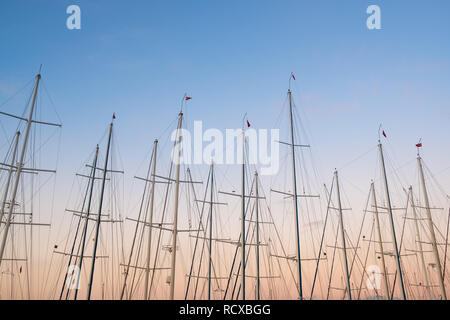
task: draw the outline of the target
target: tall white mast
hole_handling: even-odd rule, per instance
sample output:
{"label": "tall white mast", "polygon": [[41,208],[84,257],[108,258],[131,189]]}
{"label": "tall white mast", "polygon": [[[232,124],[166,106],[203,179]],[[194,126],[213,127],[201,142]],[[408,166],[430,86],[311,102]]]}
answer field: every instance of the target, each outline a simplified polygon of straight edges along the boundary
{"label": "tall white mast", "polygon": [[212,161],[211,162],[210,169],[211,175],[210,196],[210,206],[209,227],[209,251],[208,272],[208,300],[211,300],[211,290],[212,268],[212,248],[213,226],[213,203],[214,181],[214,165]]}
{"label": "tall white mast", "polygon": [[421,156],[419,154],[417,158],[418,163],[422,187],[424,196],[425,205],[425,209],[427,216],[428,225],[430,233],[431,239],[431,243],[433,251],[433,254],[436,266],[437,276],[439,283],[441,294],[443,300],[447,300],[446,293],[442,271],[440,259],[438,251],[436,238],[432,218],[430,205],[426,186],[424,176]]}
{"label": "tall white mast", "polygon": [[171,266],[170,289],[170,300],[174,300],[175,287],[176,263],[176,254],[178,227],[178,215],[179,195],[180,173],[180,168],[181,146],[181,133],[183,113],[180,111],[179,116],[177,130],[177,150],[175,154],[176,158],[176,174],[175,197],[174,211],[173,222],[173,226],[172,247],[171,246],[172,253]]}
{"label": "tall white mast", "polygon": [[375,220],[377,229],[378,239],[378,245],[380,253],[382,265],[382,267],[383,285],[387,300],[390,300],[390,294],[387,274],[384,253],[383,243],[380,224],[379,218],[379,214],[378,210],[375,189],[374,184],[372,181],[371,186],[372,198],[375,216]]}
{"label": "tall white mast", "polygon": [[410,199],[411,205],[413,213],[413,218],[415,225],[417,250],[419,254],[425,280],[425,285],[428,297],[431,301],[432,298],[430,284],[428,274],[428,272],[425,261],[423,251],[422,241],[420,233],[419,226],[418,222],[419,218],[417,214],[416,207],[414,203],[412,186],[409,187]]}
{"label": "tall white mast", "polygon": [[149,280],[150,268],[151,248],[151,244],[153,224],[154,197],[155,191],[156,176],[156,172],[157,150],[158,140],[155,140],[153,150],[153,164],[151,180],[152,186],[150,203],[149,222],[149,231],[147,245],[146,269],[145,276],[145,290],[144,299],[148,301],[149,295]]}
{"label": "tall white mast", "polygon": [[[102,184],[100,196],[98,212],[95,229],[94,247],[93,250],[92,261],[90,273],[87,297],[87,300],[90,300],[92,291],[94,275],[95,266],[99,235],[102,212],[103,201],[107,174],[108,170],[108,163],[110,151],[111,143],[113,128],[113,122],[111,122],[110,126],[106,152],[105,161],[103,172],[102,180]],[[102,297],[103,295],[103,286],[102,288]]]}
{"label": "tall white mast", "polygon": [[351,292],[350,279],[348,265],[347,254],[346,250],[345,233],[343,219],[343,212],[341,202],[340,190],[337,169],[334,173],[335,177],[337,196],[338,203],[339,219],[341,238],[341,243],[343,252],[344,260],[344,269],[346,273],[346,279],[345,284],[346,282],[347,291],[349,296],[349,300],[352,300]]}
{"label": "tall white mast", "polygon": [[27,121],[25,134],[20,155],[19,162],[18,161],[15,177],[10,203],[9,209],[5,226],[3,233],[2,241],[0,247],[0,267],[3,260],[3,256],[6,244],[9,229],[11,224],[11,220],[14,208],[14,204],[15,202],[24,162],[31,125],[33,121],[33,117],[36,101],[39,84],[41,77],[40,73],[36,77],[36,81],[33,93],[33,96],[29,114]]}
{"label": "tall white mast", "polygon": [[259,190],[258,185],[259,181],[258,176],[258,172],[255,172],[255,180],[256,202],[256,257],[257,279],[257,300],[260,300],[260,244],[259,225]]}
{"label": "tall white mast", "polygon": [[393,212],[390,197],[387,178],[385,165],[383,151],[381,142],[379,142],[378,147],[379,148],[380,160],[382,167],[382,173],[384,180],[386,199],[388,207],[388,211],[391,231],[395,257],[396,259],[397,273],[399,277],[400,281],[402,296],[403,300],[406,300],[406,294],[404,286],[403,275],[400,259],[399,251],[397,242],[394,223],[393,216]]}
{"label": "tall white mast", "polygon": [[295,216],[296,240],[296,244],[297,250],[296,255],[296,259],[298,271],[298,287],[299,299],[301,300],[303,299],[302,284],[301,262],[300,247],[299,219],[298,201],[296,176],[295,155],[295,148],[294,133],[293,114],[293,110],[291,92],[289,88],[288,93],[289,104],[290,120],[291,146],[292,166],[293,172],[292,176],[293,180],[293,188],[294,190],[293,197]]}
{"label": "tall white mast", "polygon": [[[88,223],[90,218],[92,201],[94,189],[94,186],[96,178],[97,164],[99,151],[99,147],[97,144],[95,151],[91,173],[91,180],[89,188],[89,195],[85,219],[84,227],[82,233],[81,252],[78,264],[78,268],[79,272],[81,272],[83,264],[85,248],[86,248],[86,241],[88,230]],[[79,290],[80,278],[80,273],[77,278],[77,285],[75,289],[74,300],[77,300]],[[80,215],[80,220],[82,217]]]}
{"label": "tall white mast", "polygon": [[245,136],[244,125],[243,123],[242,134],[242,179],[241,202],[241,255],[241,280],[242,300],[245,300],[245,257],[246,259],[245,252]]}

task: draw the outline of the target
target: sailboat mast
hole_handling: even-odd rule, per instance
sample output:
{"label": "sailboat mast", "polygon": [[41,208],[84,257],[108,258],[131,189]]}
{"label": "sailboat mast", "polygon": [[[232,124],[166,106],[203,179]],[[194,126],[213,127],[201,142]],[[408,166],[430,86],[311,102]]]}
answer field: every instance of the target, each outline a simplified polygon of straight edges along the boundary
{"label": "sailboat mast", "polygon": [[374,184],[372,181],[371,186],[372,198],[375,216],[375,221],[377,229],[378,239],[378,245],[381,257],[382,267],[383,283],[384,289],[386,296],[386,300],[390,300],[390,296],[389,287],[386,268],[384,253],[383,243],[380,224],[379,218],[379,214],[378,210],[375,189]]}
{"label": "sailboat mast", "polygon": [[256,257],[257,279],[257,300],[260,300],[260,250],[259,219],[259,192],[258,185],[259,181],[258,176],[258,172],[255,172],[255,181],[256,203]]}
{"label": "sailboat mast", "polygon": [[105,161],[103,172],[102,183],[99,206],[96,224],[96,230],[95,234],[94,247],[92,259],[92,264],[90,274],[89,286],[88,291],[87,300],[90,300],[92,291],[93,283],[94,272],[96,259],[96,254],[98,245],[98,241],[100,228],[102,208],[105,188],[107,171],[109,156],[112,136],[113,126],[113,122],[111,122],[109,132]]}
{"label": "sailboat mast", "polygon": [[33,92],[33,96],[31,105],[30,110],[27,121],[25,134],[24,139],[21,150],[19,161],[17,166],[13,188],[7,218],[3,232],[2,241],[0,247],[0,267],[3,260],[3,256],[6,244],[6,242],[11,222],[15,202],[19,184],[20,183],[21,173],[23,168],[27,145],[33,117],[36,101],[39,84],[41,77],[40,73],[36,77],[36,81]]}
{"label": "sailboat mast", "polygon": [[442,274],[444,278],[445,276],[446,268],[446,264],[448,248],[448,238],[449,234],[450,220],[450,209],[449,207],[449,212],[447,222],[446,234],[445,243],[445,249],[443,261],[443,269]]}
{"label": "sailboat mast", "polygon": [[303,300],[302,283],[301,261],[300,248],[299,220],[299,213],[297,197],[297,185],[296,176],[295,153],[294,128],[293,117],[293,110],[291,92],[289,88],[288,93],[289,104],[290,120],[291,142],[292,168],[293,168],[293,175],[292,173],[293,181],[293,187],[294,189],[293,198],[295,214],[296,239],[296,243],[297,249],[296,256],[298,271],[298,287],[299,299]]}
{"label": "sailboat mast", "polygon": [[245,252],[245,132],[243,126],[242,133],[242,182],[241,205],[242,209],[241,222],[241,249],[242,247],[241,254],[242,252],[241,261],[241,278],[242,296],[242,300],[245,300],[245,257],[246,259]]}
{"label": "sailboat mast", "polygon": [[[87,234],[87,230],[90,213],[93,193],[96,176],[97,163],[98,159],[99,147],[97,144],[93,162],[92,175],[91,179],[92,179],[90,187],[89,196],[86,214],[86,218],[85,216],[86,221],[83,230],[83,237],[81,246],[80,261],[79,259],[78,271],[81,273],[84,256]],[[81,274],[79,274],[77,280],[77,285],[75,291],[74,300],[76,300],[78,295],[79,287],[79,283]]]}
{"label": "sailboat mast", "polygon": [[344,266],[346,274],[346,283],[347,291],[349,296],[349,300],[352,300],[351,292],[350,279],[348,265],[347,254],[346,250],[345,233],[343,219],[343,212],[341,202],[340,190],[338,177],[338,173],[336,170],[334,173],[335,177],[337,196],[338,203],[339,219],[341,234],[341,239],[344,258]]}
{"label": "sailboat mast", "polygon": [[428,225],[431,238],[431,243],[433,251],[433,254],[437,270],[437,276],[439,283],[441,294],[443,300],[447,300],[446,293],[442,271],[440,260],[434,228],[431,212],[427,189],[424,177],[422,159],[419,154],[417,158],[419,168],[421,183],[423,191],[425,204],[425,209],[427,216]]}
{"label": "sailboat mast", "polygon": [[158,140],[154,141],[153,155],[153,159],[152,178],[151,177],[152,184],[150,204],[149,221],[149,230],[147,248],[146,266],[145,281],[145,290],[144,299],[148,301],[149,295],[149,282],[150,268],[151,248],[151,244],[153,224],[154,197],[155,191],[156,176],[156,172],[157,150]]}
{"label": "sailboat mast", "polygon": [[5,188],[2,201],[0,215],[0,224],[2,220],[3,221],[4,212],[6,204],[9,187],[12,176],[13,168],[15,164],[15,162],[17,151],[20,134],[20,131],[17,131],[15,137],[13,150],[12,157],[9,170],[8,171],[8,176],[6,182]]}
{"label": "sailboat mast", "polygon": [[[206,201],[207,192],[210,181],[211,173],[211,169],[208,174],[207,182],[204,196],[202,202],[202,208],[200,209],[199,226],[196,234],[194,247],[192,257],[190,269],[188,276],[185,295],[185,300],[187,300],[188,295],[192,277],[193,279],[193,273],[194,263],[197,251],[199,239],[200,232],[203,226],[202,222],[203,220],[204,208]],[[188,167],[187,172],[189,177],[189,181],[193,181]],[[192,191],[196,200],[195,188],[193,188],[193,184],[191,183]],[[201,257],[202,257],[204,245],[202,246]],[[196,295],[196,290],[194,293],[194,300]],[[199,270],[201,265],[199,262]],[[197,274],[200,274],[200,269]],[[196,288],[198,283],[196,282]],[[197,276],[197,280],[199,279]]]}
{"label": "sailboat mast", "polygon": [[414,205],[412,186],[410,186],[409,189],[411,205],[413,213],[413,217],[415,225],[417,247],[425,279],[425,284],[428,297],[431,301],[432,298],[429,279],[428,275],[428,271],[426,265],[423,252],[422,241],[419,228],[418,220],[419,218],[417,214],[415,204]]}
{"label": "sailboat mast", "polygon": [[388,209],[389,218],[393,244],[396,261],[397,271],[400,281],[402,296],[403,300],[406,300],[406,294],[405,290],[402,270],[396,236],[392,208],[389,191],[384,158],[382,145],[379,141],[378,147],[379,149],[380,159],[382,167],[382,173],[384,182],[386,198]]}
{"label": "sailboat mast", "polygon": [[211,288],[212,266],[212,238],[213,234],[212,230],[213,226],[213,197],[214,175],[214,165],[215,164],[211,163],[211,171],[210,200],[210,215],[209,219],[210,224],[209,229],[209,259],[208,280],[208,300],[211,300]]}
{"label": "sailboat mast", "polygon": [[178,214],[179,196],[180,174],[180,168],[181,146],[181,133],[183,114],[181,111],[179,115],[177,130],[177,140],[176,162],[176,174],[175,197],[173,225],[172,250],[171,268],[170,287],[170,300],[174,300],[175,286],[176,256],[176,252],[178,228]]}
{"label": "sailboat mast", "polygon": [[[15,139],[10,167],[8,171],[8,175],[6,183],[3,197],[2,202],[0,216],[0,224],[2,223],[6,204],[9,187],[12,176],[13,169],[15,164],[15,159],[16,157],[18,144],[20,136],[20,131],[17,131],[15,138]],[[10,286],[11,300],[13,297],[13,276],[12,267],[11,270],[11,279]],[[9,206],[12,206],[11,202]]]}

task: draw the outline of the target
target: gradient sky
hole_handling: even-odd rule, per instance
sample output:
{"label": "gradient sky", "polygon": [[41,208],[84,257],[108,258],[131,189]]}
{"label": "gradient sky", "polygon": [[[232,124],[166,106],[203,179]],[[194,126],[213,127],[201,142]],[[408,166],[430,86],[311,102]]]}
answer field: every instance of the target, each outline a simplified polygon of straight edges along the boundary
{"label": "gradient sky", "polygon": [[[125,161],[132,169],[144,155],[132,141],[136,139],[150,141],[143,148],[147,151],[154,137],[159,135],[175,117],[183,94],[187,92],[195,98],[190,107],[190,120],[202,119],[206,127],[229,128],[239,127],[242,115],[246,112],[257,128],[271,128],[285,97],[290,72],[294,72],[297,79],[293,88],[297,103],[307,114],[312,137],[327,171],[341,166],[367,150],[376,142],[378,126],[382,122],[399,152],[414,155],[414,143],[422,136],[429,157],[436,161],[437,170],[445,167],[450,153],[443,145],[450,138],[449,121],[450,45],[446,40],[450,24],[447,14],[449,7],[448,1],[195,1],[134,1],[132,5],[122,1],[2,1],[0,13],[0,97],[2,102],[33,77],[42,63],[45,82],[63,122],[63,167],[76,167],[76,160],[89,153],[103,132],[113,111],[118,114],[117,129],[122,154],[129,158]],[[374,3],[380,5],[382,14],[382,30],[369,31],[366,27],[366,7]],[[82,11],[82,30],[66,29],[66,7],[71,4],[78,4]],[[332,163],[327,160],[333,154]]]}
{"label": "gradient sky", "polygon": [[[450,2],[446,0],[422,1],[347,0],[343,1],[117,1],[16,0],[0,2],[0,104],[35,77],[41,63],[43,78],[63,124],[61,151],[58,178],[62,186],[70,184],[74,173],[88,156],[105,131],[112,113],[117,115],[116,128],[117,142],[126,172],[132,176],[145,158],[154,138],[160,136],[177,115],[180,101],[186,91],[193,98],[186,113],[191,128],[193,120],[203,120],[205,128],[239,128],[245,111],[255,128],[272,128],[284,102],[290,73],[294,72],[297,80],[291,84],[296,104],[308,118],[305,122],[319,163],[321,176],[329,183],[334,168],[342,168],[347,179],[367,192],[377,158],[374,152],[349,166],[350,162],[376,146],[378,127],[381,122],[389,137],[389,150],[395,150],[396,164],[400,166],[415,158],[415,142],[422,137],[424,158],[433,172],[442,173],[440,181],[448,190],[450,173],[449,125],[450,115],[450,44],[448,40]],[[82,30],[68,30],[66,8],[72,4],[80,5],[82,15]],[[366,8],[373,3],[381,7],[382,30],[368,30]],[[56,195],[64,199],[68,196],[67,188],[61,188]],[[348,185],[348,192],[366,199]]]}

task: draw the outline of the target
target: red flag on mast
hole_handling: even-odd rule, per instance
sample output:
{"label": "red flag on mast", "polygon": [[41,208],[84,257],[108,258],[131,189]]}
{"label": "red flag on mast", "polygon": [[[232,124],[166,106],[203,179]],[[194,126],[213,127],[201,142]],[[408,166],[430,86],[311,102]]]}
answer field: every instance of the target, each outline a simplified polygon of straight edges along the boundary
{"label": "red flag on mast", "polygon": [[382,133],[384,137],[388,137],[387,136],[384,130],[383,129]]}
{"label": "red flag on mast", "polygon": [[295,81],[296,79],[293,73],[291,73],[291,76]]}
{"label": "red flag on mast", "polygon": [[248,120],[247,121],[247,126],[250,127],[251,126]]}
{"label": "red flag on mast", "polygon": [[192,99],[191,97],[186,96],[185,99],[186,101]]}
{"label": "red flag on mast", "polygon": [[113,119],[117,118],[116,117],[114,112],[112,118]]}
{"label": "red flag on mast", "polygon": [[421,146],[422,148],[422,142],[421,144],[420,142],[416,144],[416,147],[420,148]]}

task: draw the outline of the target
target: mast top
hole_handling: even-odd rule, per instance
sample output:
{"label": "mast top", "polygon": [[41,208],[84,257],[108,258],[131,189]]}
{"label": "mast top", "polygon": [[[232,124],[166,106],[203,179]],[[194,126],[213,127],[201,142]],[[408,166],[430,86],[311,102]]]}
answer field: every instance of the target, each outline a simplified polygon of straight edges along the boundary
{"label": "mast top", "polygon": [[420,160],[420,148],[422,147],[422,143],[421,141],[422,139],[420,138],[418,143],[416,144],[417,152],[417,156]]}
{"label": "mast top", "polygon": [[242,122],[242,130],[244,133],[245,129],[245,121],[247,117],[247,112],[246,112],[243,117]]}
{"label": "mast top", "polygon": [[378,129],[378,143],[381,144],[381,140],[380,133],[382,126],[381,122]]}
{"label": "mast top", "polygon": [[188,101],[192,99],[192,97],[186,95],[188,94],[186,92],[183,97],[181,102],[180,115],[184,114],[182,113],[183,109],[183,104],[186,104],[186,101]]}
{"label": "mast top", "polygon": [[40,79],[41,77],[42,64],[40,64],[39,70],[37,75],[36,76],[37,79]]}

